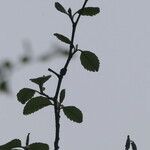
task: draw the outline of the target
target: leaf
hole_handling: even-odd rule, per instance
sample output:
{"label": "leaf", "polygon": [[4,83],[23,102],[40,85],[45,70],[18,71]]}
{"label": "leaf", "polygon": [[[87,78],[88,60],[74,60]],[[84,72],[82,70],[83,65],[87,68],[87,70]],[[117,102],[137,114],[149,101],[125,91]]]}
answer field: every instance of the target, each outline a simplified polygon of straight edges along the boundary
{"label": "leaf", "polygon": [[17,97],[18,101],[22,103],[23,104],[24,104],[30,99],[34,96],[35,92],[35,90],[28,88],[24,88],[22,89],[17,93]]}
{"label": "leaf", "polygon": [[30,143],[28,150],[49,150],[49,148],[48,144],[42,143],[32,143],[31,145]]}
{"label": "leaf", "polygon": [[56,33],[53,35],[55,36],[61,41],[68,44],[71,44],[71,42],[66,36]]}
{"label": "leaf", "polygon": [[100,11],[101,10],[97,7],[86,7],[83,9],[81,9],[76,12],[80,14],[80,15],[87,16],[92,16],[98,14]]}
{"label": "leaf", "polygon": [[30,138],[30,133],[28,133],[26,140],[26,146],[30,145],[29,144]]}
{"label": "leaf", "polygon": [[41,86],[42,85],[47,81],[50,79],[51,75],[47,75],[49,76],[44,76],[32,79],[29,80],[32,81],[32,82]]}
{"label": "leaf", "polygon": [[5,93],[9,92],[8,82],[6,81],[1,81],[0,84],[0,91],[3,92],[7,92]]}
{"label": "leaf", "polygon": [[83,120],[83,115],[81,111],[77,108],[73,106],[65,106],[64,108],[63,106],[63,111],[64,113],[67,117],[68,118],[73,121],[79,123],[81,123]]}
{"label": "leaf", "polygon": [[65,97],[65,89],[62,89],[60,93],[60,103],[62,103]]}
{"label": "leaf", "polygon": [[128,134],[125,146],[125,150],[129,150],[130,146],[130,136]]}
{"label": "leaf", "polygon": [[131,142],[132,150],[137,150],[137,147],[134,141]]}
{"label": "leaf", "polygon": [[67,14],[66,10],[64,8],[59,2],[55,2],[55,8],[59,11],[63,13]]}
{"label": "leaf", "polygon": [[94,72],[99,70],[99,65],[100,63],[98,57],[93,53],[89,51],[81,51],[80,60],[83,67],[89,71],[93,71]]}
{"label": "leaf", "polygon": [[12,148],[21,147],[21,141],[19,139],[15,139],[5,144],[0,146],[0,150],[11,150]]}
{"label": "leaf", "polygon": [[47,106],[52,105],[52,104],[49,100],[48,98],[40,96],[33,98],[28,101],[25,106],[23,112],[24,115],[28,115],[37,111]]}
{"label": "leaf", "polygon": [[7,60],[8,61],[3,62],[3,64],[2,64],[4,68],[9,70],[12,69],[13,65],[11,61]]}

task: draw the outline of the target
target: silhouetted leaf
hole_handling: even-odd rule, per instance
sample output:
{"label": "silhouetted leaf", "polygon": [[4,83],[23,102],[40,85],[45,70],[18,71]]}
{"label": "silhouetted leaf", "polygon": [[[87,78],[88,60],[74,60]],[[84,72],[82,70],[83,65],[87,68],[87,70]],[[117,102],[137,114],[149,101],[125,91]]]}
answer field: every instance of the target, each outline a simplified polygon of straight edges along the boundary
{"label": "silhouetted leaf", "polygon": [[26,140],[26,146],[30,145],[29,144],[30,138],[30,133],[28,133]]}
{"label": "silhouetted leaf", "polygon": [[66,36],[56,33],[53,35],[55,36],[60,40],[65,43],[70,44],[71,42]]}
{"label": "silhouetted leaf", "polygon": [[126,150],[129,150],[130,146],[130,138],[128,134],[126,142],[125,147]]}
{"label": "silhouetted leaf", "polygon": [[83,67],[89,71],[93,71],[94,72],[99,70],[99,63],[100,65],[98,57],[93,53],[89,51],[82,51],[80,56],[80,60]]}
{"label": "silhouetted leaf", "polygon": [[28,150],[49,150],[49,148],[48,144],[42,143],[33,143],[29,145]]}
{"label": "silhouetted leaf", "polygon": [[50,79],[51,75],[47,75],[49,76],[37,77],[39,78],[30,79],[30,82],[31,80],[34,84],[35,83],[39,85],[42,85],[47,81]]}
{"label": "silhouetted leaf", "polygon": [[131,142],[132,150],[137,150],[137,147],[135,143],[134,142],[134,141]]}
{"label": "silhouetted leaf", "polygon": [[64,106],[63,109],[64,114],[68,117],[66,118],[68,118],[73,121],[79,123],[81,123],[83,120],[83,115],[81,111],[77,108],[73,106]]}
{"label": "silhouetted leaf", "polygon": [[25,106],[23,112],[24,115],[28,115],[37,111],[47,106],[52,105],[52,104],[49,100],[48,98],[40,96],[33,98],[28,101]]}
{"label": "silhouetted leaf", "polygon": [[24,88],[22,89],[17,93],[17,97],[18,101],[22,103],[23,104],[24,104],[30,99],[34,96],[35,92],[35,90],[28,88]]}
{"label": "silhouetted leaf", "polygon": [[60,103],[62,103],[65,97],[65,89],[62,89],[60,93]]}
{"label": "silhouetted leaf", "polygon": [[59,2],[55,2],[55,8],[59,11],[63,13],[67,14],[66,10],[64,8]]}
{"label": "silhouetted leaf", "polygon": [[81,15],[86,16],[92,16],[97,14],[101,11],[100,10],[98,7],[86,7],[83,9],[81,9],[77,12]]}
{"label": "silhouetted leaf", "polygon": [[0,146],[0,150],[11,150],[12,148],[21,147],[21,141],[19,139],[15,139],[5,144]]}

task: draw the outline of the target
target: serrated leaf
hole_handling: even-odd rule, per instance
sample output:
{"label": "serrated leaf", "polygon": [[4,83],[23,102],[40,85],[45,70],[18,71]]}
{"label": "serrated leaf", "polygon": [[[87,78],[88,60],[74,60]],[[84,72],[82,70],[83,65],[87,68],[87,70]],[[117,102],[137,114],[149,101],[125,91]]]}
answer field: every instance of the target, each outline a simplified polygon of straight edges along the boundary
{"label": "serrated leaf", "polygon": [[29,80],[36,84],[41,85],[42,85],[47,81],[50,79],[51,75],[47,75],[49,76],[44,76],[32,79]]}
{"label": "serrated leaf", "polygon": [[28,150],[49,150],[49,148],[48,144],[42,143],[33,143],[29,145]]}
{"label": "serrated leaf", "polygon": [[37,111],[47,106],[52,105],[52,104],[49,100],[48,98],[40,96],[33,98],[28,101],[25,106],[23,112],[24,115],[28,115]]}
{"label": "serrated leaf", "polygon": [[59,2],[55,2],[55,8],[59,11],[63,13],[67,14],[66,10],[64,8]]}
{"label": "serrated leaf", "polygon": [[67,117],[68,118],[73,121],[79,123],[81,123],[83,120],[83,115],[81,111],[77,108],[73,106],[65,106],[64,108],[63,106],[63,111],[64,113]]}
{"label": "serrated leaf", "polygon": [[11,150],[12,148],[21,147],[21,141],[19,139],[15,139],[5,144],[0,146],[0,150]]}
{"label": "serrated leaf", "polygon": [[98,57],[93,53],[89,51],[81,51],[80,60],[83,67],[89,71],[93,71],[94,72],[99,70],[99,65],[100,63]]}
{"label": "serrated leaf", "polygon": [[23,104],[24,104],[30,99],[34,96],[35,92],[35,90],[28,88],[24,88],[22,89],[17,93],[17,97],[18,101],[22,103]]}
{"label": "serrated leaf", "polygon": [[86,16],[92,16],[97,14],[101,11],[100,10],[98,7],[86,7],[83,9],[81,9],[77,12],[81,15]]}
{"label": "serrated leaf", "polygon": [[55,36],[61,41],[68,44],[71,44],[71,41],[69,40],[70,39],[65,36],[61,34],[55,33],[54,36]]}
{"label": "serrated leaf", "polygon": [[62,103],[65,97],[65,89],[62,89],[60,93],[60,103]]}

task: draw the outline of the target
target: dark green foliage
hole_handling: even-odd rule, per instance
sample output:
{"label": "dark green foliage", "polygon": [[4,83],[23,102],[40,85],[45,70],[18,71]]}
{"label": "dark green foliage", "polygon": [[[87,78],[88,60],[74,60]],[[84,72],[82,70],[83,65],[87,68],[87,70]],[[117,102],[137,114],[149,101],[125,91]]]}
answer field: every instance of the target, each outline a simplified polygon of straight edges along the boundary
{"label": "dark green foliage", "polygon": [[64,8],[59,2],[55,2],[55,8],[59,11],[63,13],[67,14],[66,10]]}
{"label": "dark green foliage", "polygon": [[60,93],[60,102],[61,104],[64,100],[65,96],[65,89],[62,89]]}
{"label": "dark green foliage", "polygon": [[83,67],[89,71],[93,71],[94,72],[99,70],[99,63],[100,65],[98,57],[93,53],[89,51],[81,51],[80,60]]}
{"label": "dark green foliage", "polygon": [[24,115],[28,115],[37,111],[47,106],[52,105],[52,104],[49,100],[48,98],[40,96],[33,98],[28,101],[25,106],[23,112]]}
{"label": "dark green foliage", "polygon": [[49,150],[49,146],[47,144],[43,143],[33,143],[28,146],[28,150]]}
{"label": "dark green foliage", "polygon": [[23,104],[24,104],[30,99],[34,96],[35,92],[35,90],[28,88],[24,88],[22,89],[17,93],[17,97],[18,101],[22,103]]}
{"label": "dark green foliage", "polygon": [[67,117],[68,118],[73,121],[79,123],[81,123],[83,120],[83,115],[81,111],[77,108],[74,106],[65,106],[64,108],[63,106],[63,111],[64,113]]}
{"label": "dark green foliage", "polygon": [[86,16],[92,16],[97,14],[101,11],[100,10],[98,7],[86,7],[83,9],[81,9],[77,12],[81,15]]}
{"label": "dark green foliage", "polygon": [[71,44],[71,41],[65,36],[61,34],[55,33],[54,36],[55,36],[61,41],[68,44]]}
{"label": "dark green foliage", "polygon": [[19,139],[15,139],[5,144],[0,146],[0,150],[11,150],[12,148],[21,147],[21,141]]}
{"label": "dark green foliage", "polygon": [[50,79],[51,75],[47,75],[49,76],[44,76],[32,79],[29,80],[32,81],[32,82],[41,86],[43,86],[44,83]]}

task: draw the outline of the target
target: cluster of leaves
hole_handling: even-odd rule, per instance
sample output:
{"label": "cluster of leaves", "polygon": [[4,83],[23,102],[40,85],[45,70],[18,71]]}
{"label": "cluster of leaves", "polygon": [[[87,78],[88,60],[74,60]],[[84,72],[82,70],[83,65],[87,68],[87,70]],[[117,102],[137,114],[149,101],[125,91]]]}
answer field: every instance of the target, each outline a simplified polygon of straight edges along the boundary
{"label": "cluster of leaves", "polygon": [[[36,84],[37,84],[39,88],[39,91],[34,89],[26,88],[21,89],[17,94],[17,98],[20,103],[25,104],[25,106],[23,112],[24,115],[28,115],[33,113],[43,108],[48,106],[52,106],[54,105],[53,98],[49,97],[46,93],[44,93],[45,88],[43,86],[45,82],[49,80],[51,76],[49,74],[48,76],[44,76],[32,79],[29,80]],[[67,117],[68,118],[73,121],[80,123],[82,122],[83,118],[82,112],[77,108],[73,106],[65,106],[62,104],[65,98],[65,89],[62,89],[60,93],[59,99],[61,107],[64,113]],[[35,93],[39,94],[41,96],[38,96],[34,97]]]}
{"label": "cluster of leaves", "polygon": [[23,146],[21,141],[20,139],[16,139],[12,140],[9,142],[5,144],[0,146],[0,150],[17,150],[21,149],[26,150],[49,150],[49,146],[47,144],[39,142],[37,143],[33,143],[29,144],[29,137],[30,133],[27,135],[26,142],[25,146]]}
{"label": "cluster of leaves", "polygon": [[131,145],[132,149],[133,150],[137,150],[137,147],[134,141],[130,139],[130,136],[128,134],[125,146],[125,150],[129,150]]}
{"label": "cluster of leaves", "polygon": [[[64,64],[64,68],[60,69],[60,73],[56,73],[56,72],[49,68],[49,71],[55,74],[58,78],[58,84],[56,90],[55,96],[54,97],[50,97],[49,95],[45,93],[45,89],[44,85],[51,77],[51,75],[45,75],[41,77],[30,79],[30,81],[37,85],[38,85],[38,90],[29,88],[24,88],[20,90],[17,94],[17,99],[20,103],[24,105],[23,114],[25,115],[29,115],[38,111],[48,106],[53,106],[55,110],[56,127],[56,129],[59,123],[59,116],[60,110],[62,110],[65,116],[72,121],[76,122],[77,123],[81,123],[83,120],[83,115],[81,111],[81,110],[74,106],[64,106],[63,101],[64,103],[66,93],[66,89],[61,89],[61,83],[64,75],[66,74],[68,65],[75,53],[79,52],[80,54],[80,61],[82,66],[87,70],[93,72],[98,72],[100,64],[100,62],[98,58],[93,52],[86,50],[80,49],[78,45],[79,44],[74,44],[74,37],[76,29],[77,24],[81,16],[93,16],[99,13],[100,9],[97,7],[85,7],[86,4],[88,0],[85,0],[85,3],[84,3],[82,8],[73,13],[71,7],[67,10],[58,2],[55,3],[55,8],[60,12],[66,15],[70,18],[71,21],[73,26],[72,35],[71,39],[62,34],[58,33],[54,33],[54,36],[59,40],[70,46],[70,48],[67,54],[68,54],[67,60],[65,66]],[[30,144],[28,149],[30,149],[34,150],[32,144]],[[56,146],[55,149],[58,150],[59,146]],[[57,141],[58,143],[59,139],[59,135],[58,137]],[[41,150],[47,150],[42,148],[41,146]],[[77,16],[76,21],[75,20],[75,16]]]}

